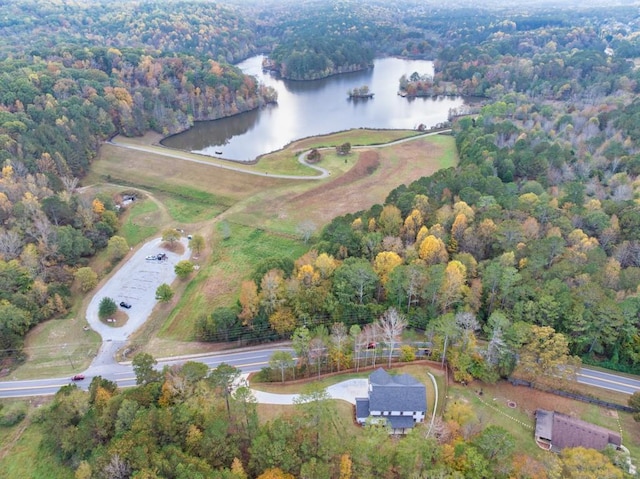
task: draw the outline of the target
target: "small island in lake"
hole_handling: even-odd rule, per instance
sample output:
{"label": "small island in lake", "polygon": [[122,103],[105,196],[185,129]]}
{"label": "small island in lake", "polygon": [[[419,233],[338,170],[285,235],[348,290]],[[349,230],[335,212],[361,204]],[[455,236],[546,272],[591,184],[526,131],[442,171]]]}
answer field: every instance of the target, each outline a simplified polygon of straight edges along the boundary
{"label": "small island in lake", "polygon": [[374,93],[370,92],[369,88],[366,84],[364,86],[348,91],[348,95],[350,99],[369,99],[374,97]]}

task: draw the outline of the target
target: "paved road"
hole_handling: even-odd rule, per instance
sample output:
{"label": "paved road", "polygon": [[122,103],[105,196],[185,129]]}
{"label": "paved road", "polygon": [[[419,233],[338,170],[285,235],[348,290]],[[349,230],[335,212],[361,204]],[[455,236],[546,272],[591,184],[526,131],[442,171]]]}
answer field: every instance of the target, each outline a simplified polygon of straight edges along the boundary
{"label": "paved road", "polygon": [[216,162],[214,157],[210,160],[201,160],[180,152],[164,147],[152,145],[147,146],[143,145],[133,145],[119,142],[115,139],[109,142],[109,143],[115,146],[123,148],[151,153],[185,161],[197,163],[209,166],[251,175],[282,179],[307,180],[319,180],[327,177],[331,174],[325,169],[315,165],[311,165],[305,162],[306,153],[301,155],[298,160],[307,166],[321,173],[315,176],[301,176],[293,175],[273,174],[242,168],[228,164],[224,164],[220,162]]}
{"label": "paved road", "polygon": [[[212,369],[224,362],[240,369],[245,373],[258,371],[267,365],[272,353],[277,350],[288,350],[288,348],[278,348],[271,347],[263,349],[251,348],[240,351],[225,352],[203,356],[198,356],[175,358],[159,359],[157,368],[161,369],[166,365],[178,364],[190,360],[205,363]],[[0,398],[39,396],[56,394],[59,388],[72,382],[69,377],[58,378],[0,382]],[[135,385],[135,376],[130,363],[113,363],[108,367],[104,367],[100,369],[90,368],[85,372],[85,380],[76,383],[82,388],[87,389],[93,377],[99,375],[117,383],[119,387],[129,387]]]}
{"label": "paved road", "polygon": [[630,394],[640,391],[640,378],[637,379],[619,375],[612,373],[603,372],[583,367],[577,376],[577,381],[580,383],[619,392],[623,393]]}

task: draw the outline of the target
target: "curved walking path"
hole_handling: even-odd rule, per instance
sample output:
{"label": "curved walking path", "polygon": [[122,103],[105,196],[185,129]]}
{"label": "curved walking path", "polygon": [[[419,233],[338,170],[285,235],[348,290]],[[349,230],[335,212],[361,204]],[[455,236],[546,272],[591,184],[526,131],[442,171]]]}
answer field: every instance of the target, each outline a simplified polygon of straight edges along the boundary
{"label": "curved walking path", "polygon": [[[217,162],[215,157],[209,157],[212,159],[208,160],[195,158],[193,153],[183,153],[163,146],[151,145],[134,145],[127,143],[123,143],[113,139],[106,143],[118,147],[138,151],[146,152],[180,160],[187,161],[246,174],[271,178],[301,180],[318,180],[328,178],[331,174],[329,171],[319,166],[306,162],[306,157],[311,150],[305,151],[298,156],[298,161],[304,165],[321,173],[315,176],[308,176],[277,174],[270,174],[266,172],[261,172]],[[352,150],[360,149],[383,148],[423,138],[429,136],[450,132],[452,129],[445,129],[426,133],[405,138],[382,144],[353,146]],[[322,150],[334,149],[331,147],[327,147],[319,149]]]}

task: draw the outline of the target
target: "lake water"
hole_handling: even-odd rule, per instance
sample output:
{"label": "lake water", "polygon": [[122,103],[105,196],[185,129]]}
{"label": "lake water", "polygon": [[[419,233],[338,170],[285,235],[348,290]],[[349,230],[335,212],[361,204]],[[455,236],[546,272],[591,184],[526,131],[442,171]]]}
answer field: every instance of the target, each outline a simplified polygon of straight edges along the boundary
{"label": "lake water", "polygon": [[[163,140],[165,146],[238,161],[251,161],[260,155],[280,149],[297,139],[355,128],[402,129],[414,129],[420,124],[430,127],[447,120],[450,108],[460,107],[464,102],[462,98],[421,98],[407,99],[397,95],[400,77],[404,74],[410,76],[413,72],[433,74],[433,63],[429,61],[392,58],[376,59],[371,70],[338,75],[316,81],[286,81],[261,70],[263,56],[255,56],[237,65],[247,74],[254,75],[263,83],[276,89],[278,93],[278,103],[261,109],[214,121],[198,122],[188,131]],[[375,96],[371,99],[350,100],[347,91],[366,85]]]}

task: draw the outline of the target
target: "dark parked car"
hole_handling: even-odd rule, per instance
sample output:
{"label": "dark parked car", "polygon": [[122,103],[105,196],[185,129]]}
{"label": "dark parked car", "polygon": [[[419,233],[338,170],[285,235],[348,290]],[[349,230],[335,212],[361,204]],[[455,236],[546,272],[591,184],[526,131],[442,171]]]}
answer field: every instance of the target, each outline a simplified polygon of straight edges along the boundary
{"label": "dark parked car", "polygon": [[71,377],[72,382],[73,381],[80,381],[85,379],[85,376],[82,374],[77,374]]}
{"label": "dark parked car", "polygon": [[119,303],[120,307],[124,308],[129,309],[131,308],[131,304],[124,301],[123,301]]}

